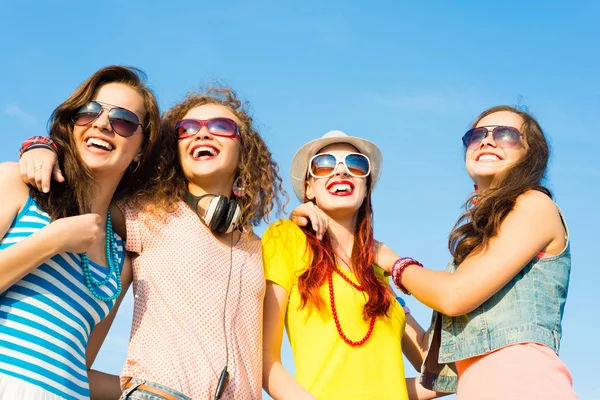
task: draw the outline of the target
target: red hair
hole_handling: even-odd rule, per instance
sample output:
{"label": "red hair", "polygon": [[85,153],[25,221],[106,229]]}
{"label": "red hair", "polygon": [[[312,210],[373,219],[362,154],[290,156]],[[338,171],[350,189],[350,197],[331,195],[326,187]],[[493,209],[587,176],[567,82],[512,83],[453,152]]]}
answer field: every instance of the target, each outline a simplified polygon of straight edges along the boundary
{"label": "red hair", "polygon": [[[386,281],[376,275],[373,266],[375,258],[373,227],[373,212],[371,203],[370,184],[370,179],[367,184],[368,194],[358,212],[356,230],[354,235],[355,239],[352,250],[352,269],[358,281],[368,296],[368,300],[364,307],[363,314],[365,321],[373,316],[386,315],[391,303],[391,290]],[[334,269],[336,255],[332,247],[330,238],[327,231],[320,242],[311,227],[302,227],[307,239],[307,247],[313,254],[311,265],[298,279],[298,286],[301,297],[301,309],[310,303],[320,310],[325,304],[319,290],[325,283],[330,272]]]}

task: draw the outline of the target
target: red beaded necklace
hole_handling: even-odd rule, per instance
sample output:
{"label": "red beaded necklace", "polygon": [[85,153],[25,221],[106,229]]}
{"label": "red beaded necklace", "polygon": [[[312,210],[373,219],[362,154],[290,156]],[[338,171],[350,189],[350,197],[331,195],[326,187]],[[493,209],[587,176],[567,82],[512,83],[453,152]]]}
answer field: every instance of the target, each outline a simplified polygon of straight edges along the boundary
{"label": "red beaded necklace", "polygon": [[353,341],[349,339],[343,332],[339,321],[336,309],[335,302],[333,284],[333,270],[341,277],[353,287],[359,291],[364,291],[363,287],[354,283],[346,276],[336,267],[334,265],[334,269],[329,272],[328,279],[329,290],[332,313],[335,324],[338,332],[341,338],[349,345],[353,347],[358,347],[365,343],[372,334],[376,318],[375,314],[372,316],[367,334],[365,336],[362,340],[358,341]]}

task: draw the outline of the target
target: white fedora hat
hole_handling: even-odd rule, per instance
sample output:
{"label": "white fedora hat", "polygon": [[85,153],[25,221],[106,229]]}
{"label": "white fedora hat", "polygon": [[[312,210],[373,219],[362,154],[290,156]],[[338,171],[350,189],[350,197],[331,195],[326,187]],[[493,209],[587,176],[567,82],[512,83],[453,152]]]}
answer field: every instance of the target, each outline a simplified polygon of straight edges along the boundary
{"label": "white fedora hat", "polygon": [[371,165],[371,189],[373,189],[380,176],[382,167],[382,154],[379,148],[373,143],[367,140],[361,138],[350,136],[339,130],[334,130],[328,132],[320,138],[307,143],[300,148],[296,153],[291,164],[290,175],[294,192],[298,199],[303,202],[305,197],[305,182],[308,171],[308,164],[311,158],[323,148],[331,144],[338,143],[347,143],[355,147],[361,153],[365,155],[369,158]]}

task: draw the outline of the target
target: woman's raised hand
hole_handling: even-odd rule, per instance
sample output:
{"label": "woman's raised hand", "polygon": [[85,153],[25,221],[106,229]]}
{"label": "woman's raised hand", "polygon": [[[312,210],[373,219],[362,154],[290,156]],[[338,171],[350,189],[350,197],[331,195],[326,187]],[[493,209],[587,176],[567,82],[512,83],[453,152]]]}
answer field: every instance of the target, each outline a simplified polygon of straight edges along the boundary
{"label": "woman's raised hand", "polygon": [[59,182],[64,182],[65,179],[58,164],[58,156],[51,150],[43,148],[37,148],[24,152],[19,163],[21,178],[25,183],[37,188],[41,192],[45,193],[49,192],[52,178]]}

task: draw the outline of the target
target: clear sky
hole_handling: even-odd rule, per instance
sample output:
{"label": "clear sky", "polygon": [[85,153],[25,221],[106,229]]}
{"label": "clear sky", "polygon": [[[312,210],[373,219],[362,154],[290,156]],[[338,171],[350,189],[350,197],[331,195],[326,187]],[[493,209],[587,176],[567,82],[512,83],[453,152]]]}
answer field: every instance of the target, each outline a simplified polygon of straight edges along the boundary
{"label": "clear sky", "polygon": [[[380,145],[384,155],[383,175],[374,194],[376,238],[403,254],[420,259],[428,268],[443,269],[448,259],[447,238],[473,185],[464,170],[460,138],[478,113],[495,104],[524,105],[538,118],[554,149],[547,181],[570,226],[573,259],[570,289],[564,319],[560,356],[568,366],[581,399],[598,399],[595,369],[600,350],[592,341],[597,337],[600,275],[597,256],[600,194],[597,140],[600,103],[600,35],[597,28],[600,15],[599,2],[513,1],[391,1],[213,2],[114,1],[86,2],[21,0],[3,3],[0,13],[0,161],[16,160],[19,144],[30,135],[45,134],[48,115],[86,78],[103,65],[128,64],[144,69],[164,111],[183,97],[186,92],[216,80],[233,86],[252,106],[255,119],[276,158],[290,194],[289,166],[294,152],[303,144],[334,128],[369,139]],[[125,357],[131,318],[132,297],[130,293],[95,364],[96,368],[118,374]],[[415,317],[426,326],[431,313],[414,298],[406,299]],[[287,367],[294,369],[287,342],[283,354]],[[407,376],[416,374],[408,365]],[[262,235],[266,224],[256,230]]]}

